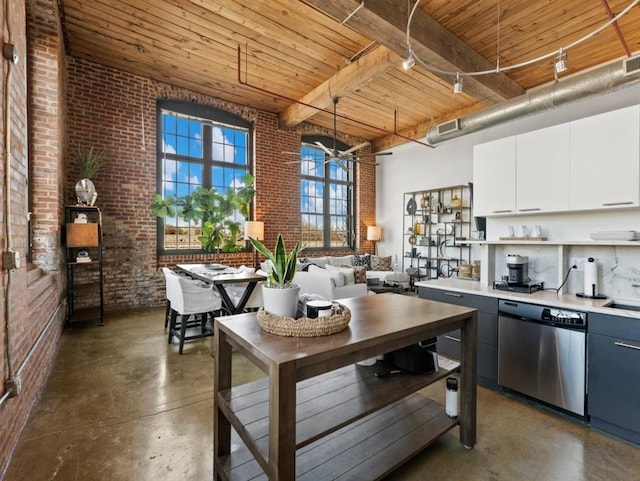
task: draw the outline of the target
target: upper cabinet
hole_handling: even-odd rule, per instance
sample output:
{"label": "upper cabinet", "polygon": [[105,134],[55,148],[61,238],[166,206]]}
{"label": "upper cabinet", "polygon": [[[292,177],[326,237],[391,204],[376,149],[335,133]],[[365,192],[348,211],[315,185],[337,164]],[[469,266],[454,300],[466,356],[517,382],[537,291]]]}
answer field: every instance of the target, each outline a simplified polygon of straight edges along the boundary
{"label": "upper cabinet", "polygon": [[541,213],[570,209],[570,196],[569,192],[570,178],[570,124],[563,124],[516,136],[516,207],[518,213]]}
{"label": "upper cabinet", "polygon": [[634,106],[578,120],[571,123],[571,209],[598,209],[636,206],[640,205],[640,106]]}
{"label": "upper cabinet", "polygon": [[474,146],[473,172],[474,184],[474,216],[488,216],[604,209],[640,206],[640,105],[626,108],[543,129]]}
{"label": "upper cabinet", "polygon": [[474,146],[473,170],[474,192],[473,196],[474,216],[513,215],[516,211],[516,186],[515,182],[516,168],[516,144],[515,137],[510,137]]}

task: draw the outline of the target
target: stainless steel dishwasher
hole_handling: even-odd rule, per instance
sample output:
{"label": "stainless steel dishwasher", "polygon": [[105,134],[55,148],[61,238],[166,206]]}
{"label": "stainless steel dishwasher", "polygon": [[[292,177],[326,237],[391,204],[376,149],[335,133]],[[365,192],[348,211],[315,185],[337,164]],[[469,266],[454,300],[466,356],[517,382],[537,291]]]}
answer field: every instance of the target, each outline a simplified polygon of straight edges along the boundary
{"label": "stainless steel dishwasher", "polygon": [[532,304],[499,300],[498,332],[498,384],[515,391],[581,416],[585,416],[586,382],[586,313]]}

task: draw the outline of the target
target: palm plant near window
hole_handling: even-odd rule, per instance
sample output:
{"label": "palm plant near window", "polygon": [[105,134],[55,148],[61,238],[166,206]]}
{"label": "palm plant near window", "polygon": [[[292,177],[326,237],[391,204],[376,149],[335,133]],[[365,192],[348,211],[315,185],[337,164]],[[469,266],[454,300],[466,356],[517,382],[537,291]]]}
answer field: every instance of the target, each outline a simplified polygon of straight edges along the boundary
{"label": "palm plant near window", "polygon": [[243,249],[238,244],[238,236],[242,227],[241,222],[234,220],[233,216],[235,211],[239,212],[245,219],[250,213],[251,203],[255,197],[254,178],[251,174],[245,174],[242,179],[243,185],[238,189],[230,188],[224,193],[219,192],[214,188],[207,188],[199,187],[191,194],[176,198],[169,196],[164,198],[159,194],[155,194],[151,208],[153,214],[161,218],[177,216],[186,222],[203,222],[202,233],[198,238],[204,250],[211,252],[237,252]]}

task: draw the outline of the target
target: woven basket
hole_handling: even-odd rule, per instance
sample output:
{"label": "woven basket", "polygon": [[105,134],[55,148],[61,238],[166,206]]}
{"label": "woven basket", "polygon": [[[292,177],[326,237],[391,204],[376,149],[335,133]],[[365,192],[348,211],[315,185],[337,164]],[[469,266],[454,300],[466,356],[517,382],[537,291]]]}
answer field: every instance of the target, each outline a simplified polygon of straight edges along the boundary
{"label": "woven basket", "polygon": [[285,316],[279,316],[269,313],[262,308],[257,313],[257,321],[260,327],[265,331],[275,335],[293,337],[314,337],[330,335],[337,333],[345,329],[350,321],[351,317],[350,311],[347,307],[338,304],[335,314],[329,317],[308,318],[304,317],[296,319]]}

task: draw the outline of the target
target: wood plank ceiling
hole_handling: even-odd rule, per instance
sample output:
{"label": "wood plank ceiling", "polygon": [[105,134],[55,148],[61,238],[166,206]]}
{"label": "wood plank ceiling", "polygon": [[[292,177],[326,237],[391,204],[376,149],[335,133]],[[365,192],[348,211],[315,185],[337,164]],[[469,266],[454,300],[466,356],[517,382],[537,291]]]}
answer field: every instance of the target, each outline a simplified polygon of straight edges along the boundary
{"label": "wood plank ceiling", "polygon": [[[371,141],[376,152],[413,139],[423,140],[428,127],[519,95],[535,87],[554,81],[553,57],[509,72],[479,76],[464,76],[464,93],[452,93],[453,74],[433,74],[420,64],[405,72],[401,64],[407,55],[406,26],[414,0],[142,0],[59,0],[68,54],[237,103],[278,113],[283,129],[305,121],[332,129],[332,97],[340,97],[338,129],[343,133]],[[411,22],[411,45],[417,56],[430,65],[453,73],[495,69],[498,61],[502,68],[555,52],[593,31],[632,3],[628,0],[421,0]],[[640,51],[640,5],[635,6],[615,24],[568,51],[569,69],[558,76],[565,77]]]}

